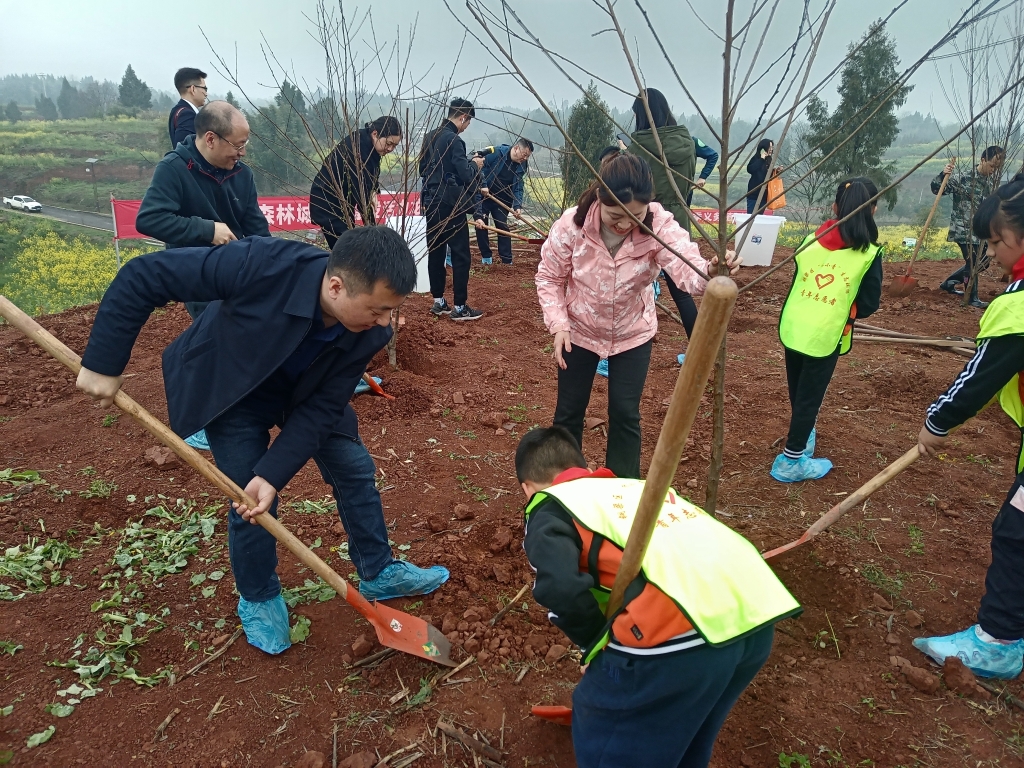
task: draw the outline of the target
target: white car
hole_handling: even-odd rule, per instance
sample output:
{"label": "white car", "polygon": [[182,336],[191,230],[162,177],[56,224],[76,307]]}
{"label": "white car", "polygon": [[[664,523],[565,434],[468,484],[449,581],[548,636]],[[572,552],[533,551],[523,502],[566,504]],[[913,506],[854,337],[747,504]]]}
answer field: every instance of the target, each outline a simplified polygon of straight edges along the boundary
{"label": "white car", "polygon": [[9,208],[21,210],[29,212],[40,212],[42,205],[30,197],[21,195],[17,195],[10,198],[4,197],[3,204]]}

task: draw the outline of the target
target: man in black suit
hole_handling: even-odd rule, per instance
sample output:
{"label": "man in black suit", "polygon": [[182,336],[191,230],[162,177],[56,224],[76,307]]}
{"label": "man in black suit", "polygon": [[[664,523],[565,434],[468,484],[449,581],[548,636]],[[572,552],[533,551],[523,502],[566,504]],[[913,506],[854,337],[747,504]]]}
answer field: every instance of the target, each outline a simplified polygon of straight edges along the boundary
{"label": "man in black suit", "polygon": [[172,150],[187,137],[195,133],[194,126],[194,119],[197,112],[207,101],[206,73],[196,68],[184,67],[175,72],[174,85],[181,98],[171,111],[168,123],[168,128]]}
{"label": "man in black suit", "polygon": [[[204,313],[164,350],[162,363],[171,429],[184,437],[204,428],[218,466],[258,504],[253,510],[241,505],[228,513],[228,539],[231,564],[240,598],[238,612],[250,643],[269,653],[280,653],[290,645],[287,608],[280,593],[275,539],[253,519],[260,514],[276,514],[277,492],[312,458],[333,492],[349,541],[349,555],[360,577],[360,592],[371,601],[432,592],[449,578],[442,566],[420,568],[392,557],[372,459],[358,436],[356,415],[348,403],[369,361],[391,338],[391,316],[416,284],[416,265],[407,244],[397,232],[381,225],[344,231],[330,254],[315,246],[285,239],[250,237],[220,246],[159,251],[134,258],[123,267],[103,297],[83,359],[77,387],[106,407],[117,393],[136,338],[153,309],[170,301],[210,301]],[[270,443],[271,428],[282,430]]]}

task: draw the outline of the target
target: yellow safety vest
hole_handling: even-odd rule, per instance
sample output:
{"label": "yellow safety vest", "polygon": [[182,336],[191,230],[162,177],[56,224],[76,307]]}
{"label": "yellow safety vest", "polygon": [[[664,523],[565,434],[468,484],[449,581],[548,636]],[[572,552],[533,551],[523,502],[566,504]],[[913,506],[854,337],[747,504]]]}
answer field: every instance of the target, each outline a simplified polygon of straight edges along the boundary
{"label": "yellow safety vest", "polygon": [[[1011,335],[1024,335],[1024,281],[1016,281],[1009,286],[1006,292],[993,299],[981,318],[978,336],[978,341],[989,338]],[[1022,400],[1020,372],[999,390],[997,397],[1002,408],[1022,431],[1022,443],[1018,454],[1017,473],[1024,471],[1024,404]]]}
{"label": "yellow safety vest", "polygon": [[[765,626],[802,612],[802,608],[776,576],[752,544],[733,530],[717,521],[670,489],[642,565],[643,576],[672,600],[709,645],[724,645],[750,634]],[[644,481],[624,478],[581,478],[552,486],[535,495],[527,509],[527,516],[544,499],[551,497],[582,526],[623,550],[644,488]],[[608,640],[607,634],[591,651],[591,658]]]}
{"label": "yellow safety vest", "polygon": [[847,354],[852,344],[852,325],[850,315],[862,279],[881,250],[881,246],[870,246],[866,252],[846,248],[832,252],[816,241],[795,256],[796,270],[793,282],[780,316],[779,331],[780,339],[785,347],[812,357],[828,357],[841,343],[840,354]]}

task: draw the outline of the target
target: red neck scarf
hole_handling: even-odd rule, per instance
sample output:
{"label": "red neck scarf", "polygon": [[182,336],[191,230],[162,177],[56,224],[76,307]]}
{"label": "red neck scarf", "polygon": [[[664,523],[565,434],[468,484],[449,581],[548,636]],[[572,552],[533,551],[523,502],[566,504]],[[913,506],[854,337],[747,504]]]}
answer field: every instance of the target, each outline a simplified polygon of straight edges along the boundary
{"label": "red neck scarf", "polygon": [[1022,256],[1014,265],[1011,271],[1011,280],[1016,281],[1024,278],[1024,256]]}

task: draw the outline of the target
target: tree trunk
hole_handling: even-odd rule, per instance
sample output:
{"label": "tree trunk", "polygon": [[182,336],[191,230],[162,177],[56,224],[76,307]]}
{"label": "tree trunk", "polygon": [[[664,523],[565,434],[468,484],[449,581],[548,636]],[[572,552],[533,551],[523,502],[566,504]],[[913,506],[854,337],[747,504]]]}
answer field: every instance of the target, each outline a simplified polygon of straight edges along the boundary
{"label": "tree trunk", "polygon": [[723,463],[724,441],[724,396],[727,340],[723,338],[714,369],[713,402],[713,426],[712,447],[704,507],[709,514],[714,514],[717,507],[717,499]]}
{"label": "tree trunk", "polygon": [[397,358],[397,341],[399,330],[400,309],[395,312],[391,323],[393,334],[387,345],[388,357],[389,363],[392,369],[398,369]]}

